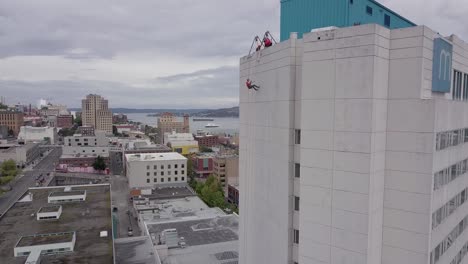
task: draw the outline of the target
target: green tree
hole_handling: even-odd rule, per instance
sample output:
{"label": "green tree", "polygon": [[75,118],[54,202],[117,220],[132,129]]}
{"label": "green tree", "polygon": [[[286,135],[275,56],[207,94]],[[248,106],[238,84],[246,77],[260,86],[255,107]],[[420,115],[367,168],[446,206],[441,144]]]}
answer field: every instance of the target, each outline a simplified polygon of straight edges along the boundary
{"label": "green tree", "polygon": [[74,119],[74,123],[78,126],[82,126],[82,121],[81,117],[77,117]]}
{"label": "green tree", "polygon": [[93,164],[93,168],[98,171],[102,171],[106,169],[107,166],[106,165],[104,158],[100,156],[98,156]]}
{"label": "green tree", "polygon": [[0,109],[8,109],[8,106],[1,103],[0,104]]}
{"label": "green tree", "polygon": [[11,176],[16,176],[18,171],[15,161],[11,160],[6,160],[8,161],[3,162],[0,167],[1,176],[6,176],[4,177]]}
{"label": "green tree", "polygon": [[200,152],[205,152],[210,153],[208,152],[212,152],[214,151],[210,148],[203,146],[200,147]]}

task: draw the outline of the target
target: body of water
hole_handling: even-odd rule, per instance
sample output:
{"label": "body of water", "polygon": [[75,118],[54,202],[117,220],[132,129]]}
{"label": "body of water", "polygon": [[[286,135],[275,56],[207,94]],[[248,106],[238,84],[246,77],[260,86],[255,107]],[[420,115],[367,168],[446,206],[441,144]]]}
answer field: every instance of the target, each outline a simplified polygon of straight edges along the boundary
{"label": "body of water", "polygon": [[[213,118],[212,117],[213,121],[193,121],[193,119],[198,117],[190,117],[190,127],[191,133],[196,133],[196,131],[200,129],[214,134],[222,133],[231,134],[239,133],[239,118]],[[126,113],[128,119],[135,122],[140,122],[147,125],[155,127],[157,126],[157,117],[153,116],[148,116],[148,113]],[[219,125],[219,127],[212,128],[208,128],[204,127],[209,123],[213,123]],[[183,117],[178,117],[179,121],[183,121]]]}

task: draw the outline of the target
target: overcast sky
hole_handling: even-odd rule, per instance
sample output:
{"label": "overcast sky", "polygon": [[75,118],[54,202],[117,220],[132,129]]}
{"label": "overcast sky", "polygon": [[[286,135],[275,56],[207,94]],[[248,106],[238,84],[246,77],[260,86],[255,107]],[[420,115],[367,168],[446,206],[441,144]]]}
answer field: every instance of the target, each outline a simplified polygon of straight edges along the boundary
{"label": "overcast sky", "polygon": [[[98,93],[109,99],[111,107],[151,108],[213,108],[234,106],[238,104],[238,58],[248,53],[253,37],[269,30],[279,39],[280,0],[138,0],[134,1],[124,0],[0,0],[0,94],[6,97],[8,103],[35,103],[41,98],[47,98],[53,102],[66,104],[70,107],[80,107],[80,100],[88,93]],[[379,0],[384,4],[418,24],[425,24],[445,35],[454,33],[468,41],[468,0]]]}

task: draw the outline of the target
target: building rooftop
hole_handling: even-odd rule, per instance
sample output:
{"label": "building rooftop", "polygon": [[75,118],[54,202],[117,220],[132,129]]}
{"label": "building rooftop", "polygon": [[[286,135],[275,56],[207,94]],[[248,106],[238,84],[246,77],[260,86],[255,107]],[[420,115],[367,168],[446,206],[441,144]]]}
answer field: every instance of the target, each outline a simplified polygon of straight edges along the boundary
{"label": "building rooftop", "polygon": [[186,158],[182,155],[176,152],[169,152],[167,153],[152,153],[132,154],[126,154],[126,160],[129,161],[155,161],[174,160],[184,160],[188,159]]}
{"label": "building rooftop", "polygon": [[87,192],[84,190],[76,190],[74,191],[60,191],[50,192],[49,196],[52,197],[69,196],[83,195]]}
{"label": "building rooftop", "polygon": [[34,246],[39,245],[43,245],[59,243],[69,242],[72,240],[75,233],[73,232],[60,232],[62,233],[46,234],[39,234],[21,237],[16,246],[19,247]]}
{"label": "building rooftop", "polygon": [[138,199],[134,201],[134,208],[138,213],[141,220],[151,222],[162,222],[174,219],[183,219],[210,218],[218,216],[224,216],[225,214],[220,208],[210,208],[197,196],[187,196],[189,197],[171,199],[143,200]]}
{"label": "building rooftop", "polygon": [[[26,257],[14,257],[13,250],[16,244],[43,243],[41,239],[47,239],[49,244],[52,238],[29,237],[40,234],[52,234],[72,232],[76,232],[76,239],[74,251],[65,254],[49,255],[41,256],[41,263],[113,263],[113,245],[112,236],[100,237],[100,231],[107,231],[112,234],[111,206],[110,195],[110,185],[106,184],[99,185],[88,185],[72,186],[70,191],[86,191],[87,195],[86,200],[81,202],[75,202],[59,203],[62,207],[62,213],[59,219],[43,221],[36,219],[35,214],[42,208],[50,206],[48,199],[49,193],[66,191],[64,187],[52,187],[30,188],[28,192],[32,194],[32,202],[27,199],[22,200],[26,202],[16,202],[0,219],[0,259],[2,263],[22,263],[26,262]],[[65,236],[57,236],[52,239],[69,239]],[[29,194],[25,194],[20,200]]]}
{"label": "building rooftop", "polygon": [[135,264],[160,264],[159,260],[156,256],[152,241],[148,236],[143,236],[141,237],[136,237],[120,238],[115,240],[116,263]]}
{"label": "building rooftop", "polygon": [[100,156],[104,158],[109,157],[109,153],[107,152],[102,152],[102,153],[84,154],[80,153],[72,154],[62,154],[60,157],[60,159],[73,158],[73,159],[84,158],[95,158],[98,156]]}
{"label": "building rooftop", "polygon": [[56,212],[58,212],[60,209],[60,205],[55,205],[51,206],[47,206],[41,207],[41,210],[40,208],[39,213]]}
{"label": "building rooftop", "polygon": [[160,239],[164,230],[173,229],[177,231],[178,240],[185,242],[184,247],[176,247],[167,249],[167,256],[163,255],[165,251],[157,251],[163,264],[217,264],[221,263],[226,264],[237,263],[238,259],[238,216],[234,215],[226,215],[212,218],[181,221],[176,221],[161,223],[150,223],[146,224],[147,229],[150,236],[157,249],[165,246]]}

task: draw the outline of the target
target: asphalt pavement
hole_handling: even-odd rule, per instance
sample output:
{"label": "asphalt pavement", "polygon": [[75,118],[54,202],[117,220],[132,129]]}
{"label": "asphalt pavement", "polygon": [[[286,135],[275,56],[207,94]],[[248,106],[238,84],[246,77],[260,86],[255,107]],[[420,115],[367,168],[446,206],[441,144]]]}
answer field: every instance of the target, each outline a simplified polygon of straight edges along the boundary
{"label": "asphalt pavement", "polygon": [[52,147],[50,152],[37,163],[36,163],[32,169],[25,169],[22,176],[18,176],[11,184],[12,190],[0,196],[0,215],[4,214],[9,207],[21,197],[21,195],[25,193],[29,187],[36,187],[36,177],[42,174],[44,178],[44,181],[46,181],[47,173],[52,173],[57,163],[62,151],[60,147]]}
{"label": "asphalt pavement", "polygon": [[[133,236],[137,236],[141,235],[141,232],[136,219],[135,218],[135,212],[132,204],[130,201],[130,197],[129,188],[126,176],[116,175],[111,175],[110,178],[111,188],[112,202],[112,206],[117,208],[116,213],[114,210],[113,214],[116,214],[118,218],[117,229],[118,227],[117,237],[121,238],[124,237],[128,237],[128,227],[132,227]],[[128,213],[128,212],[130,212],[130,217]]]}

